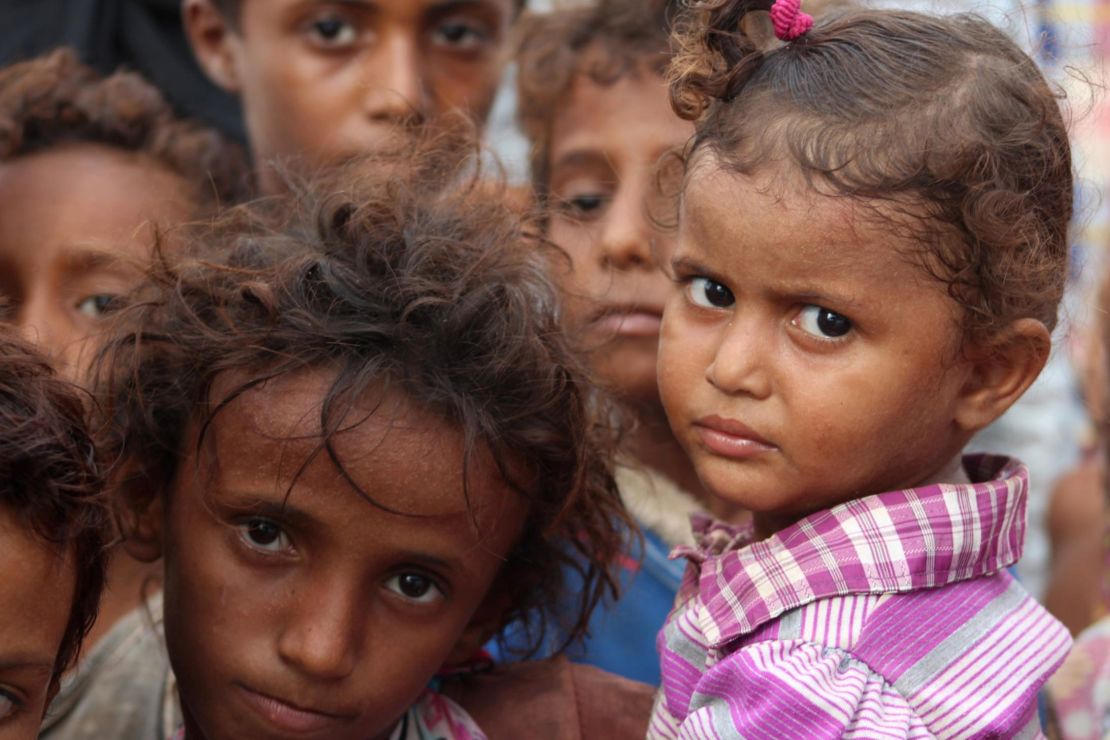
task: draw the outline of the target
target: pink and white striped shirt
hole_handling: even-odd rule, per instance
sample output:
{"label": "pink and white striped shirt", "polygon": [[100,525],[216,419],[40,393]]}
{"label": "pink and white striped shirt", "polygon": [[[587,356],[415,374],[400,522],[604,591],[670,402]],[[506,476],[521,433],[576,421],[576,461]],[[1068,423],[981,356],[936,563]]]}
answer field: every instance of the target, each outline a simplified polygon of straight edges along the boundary
{"label": "pink and white striped shirt", "polygon": [[698,547],[676,549],[672,556],[689,560],[682,591],[658,641],[662,662],[662,685],[649,730],[649,738],[929,738],[1042,737],[1037,711],[1037,691],[1064,659],[1071,642],[1067,630],[1034,601],[1005,569],[1019,560],[1024,536],[1028,470],[1009,458],[982,456],[964,458],[972,484],[928,486],[860,498],[810,516],[764,540],[752,543],[750,532],[695,519]]}

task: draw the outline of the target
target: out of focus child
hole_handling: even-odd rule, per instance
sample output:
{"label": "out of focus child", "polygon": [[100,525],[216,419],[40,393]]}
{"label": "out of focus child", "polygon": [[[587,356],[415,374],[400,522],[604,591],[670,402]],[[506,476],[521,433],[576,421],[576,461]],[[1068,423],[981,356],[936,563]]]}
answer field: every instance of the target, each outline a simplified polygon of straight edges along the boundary
{"label": "out of focus child", "polygon": [[694,131],[691,124],[673,114],[663,73],[668,61],[671,3],[630,0],[603,0],[524,17],[518,42],[518,87],[521,122],[533,145],[532,167],[534,190],[544,212],[547,236],[567,253],[570,261],[556,264],[571,326],[585,340],[595,375],[631,409],[637,423],[626,441],[629,459],[617,472],[622,498],[643,529],[643,549],[625,557],[621,600],[594,613],[589,636],[575,658],[656,686],[659,680],[659,657],[654,648],[656,634],[673,605],[683,572],[683,564],[667,559],[672,546],[690,543],[689,514],[705,510],[694,468],[667,425],[656,380],[659,325],[671,282],[659,263],[669,255],[672,230],[667,229],[667,191],[664,156],[682,148]]}
{"label": "out of focus child", "polygon": [[488,115],[500,79],[509,29],[524,0],[375,0],[371,2],[337,2],[329,0],[182,0],[185,27],[200,65],[217,85],[239,97],[260,187],[270,193],[282,186],[281,172],[290,169],[313,170],[360,154],[403,146],[406,135],[449,112],[463,113],[480,125]]}
{"label": "out of focus child", "polygon": [[[638,692],[631,708],[612,705],[602,693],[584,697],[599,724],[579,729],[586,712],[563,712],[557,722],[575,727],[571,736],[544,725],[535,706],[472,695],[464,684],[481,646],[508,621],[533,612],[574,614],[573,637],[585,630],[592,608],[614,584],[610,569],[621,550],[625,520],[611,473],[608,415],[558,325],[558,303],[538,249],[506,206],[476,181],[429,178],[430,167],[419,180],[403,169],[275,202],[232,212],[194,237],[210,261],[158,265],[152,285],[118,316],[118,333],[105,352],[98,396],[116,440],[106,448],[122,459],[121,512],[128,550],[141,559],[161,559],[165,569],[165,639],[178,684],[186,738],[303,737],[347,738],[643,737],[651,691]],[[561,588],[567,568],[577,570],[575,592]]]}
{"label": "out of focus child", "polygon": [[[1021,462],[1001,456],[961,456],[968,439],[1011,407],[1045,366],[1066,274],[1073,183],[1068,138],[1055,96],[1034,63],[1000,31],[974,16],[934,17],[906,12],[859,10],[814,21],[793,1],[718,0],[699,4],[681,24],[671,86],[677,111],[697,124],[688,152],[677,243],[669,265],[677,285],[664,311],[659,353],[659,389],[672,427],[710,494],[752,511],[752,528],[739,529],[705,519],[698,524],[678,605],[660,635],[663,678],[649,737],[1038,737],[1037,692],[1067,654],[1070,636],[1006,571],[1022,555],[1028,475]],[[746,32],[750,20],[770,18],[776,36],[767,42]]]}
{"label": "out of focus child", "polygon": [[102,500],[102,483],[96,450],[86,425],[84,402],[70,383],[57,378],[46,360],[6,329],[0,331],[0,567],[5,575],[0,581],[0,735],[10,740],[32,740],[38,737],[41,719],[65,672],[77,658],[83,638],[95,619],[106,566],[105,539],[108,533],[108,510]]}
{"label": "out of focus child", "polygon": [[[163,249],[172,250],[173,224],[208,213],[217,203],[239,197],[247,173],[243,157],[213,132],[176,118],[157,91],[137,76],[122,72],[103,79],[65,50],[0,70],[0,318],[15,326],[65,373],[81,380],[100,340],[103,323],[121,296],[141,281],[161,230]],[[45,738],[164,737],[162,714],[173,715],[167,662],[151,631],[143,593],[152,569],[121,554],[112,559],[105,593],[81,668],[68,677],[44,725]],[[100,694],[116,698],[112,710],[89,715],[90,707],[105,707]]]}

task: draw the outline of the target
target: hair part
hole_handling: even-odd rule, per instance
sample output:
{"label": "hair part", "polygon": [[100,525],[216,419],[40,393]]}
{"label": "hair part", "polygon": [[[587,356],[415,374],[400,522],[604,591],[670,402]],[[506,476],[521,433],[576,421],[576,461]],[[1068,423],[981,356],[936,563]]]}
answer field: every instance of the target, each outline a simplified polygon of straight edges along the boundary
{"label": "hair part", "polygon": [[[293,186],[291,195],[235,209],[192,235],[207,261],[156,261],[150,285],[116,316],[117,327],[98,360],[99,399],[111,423],[106,448],[132,464],[148,490],[165,493],[175,475],[188,427],[204,430],[218,411],[208,401],[226,402],[260,382],[324,365],[337,371],[321,412],[320,447],[342,471],[342,461],[331,444],[333,434],[350,424],[356,400],[386,384],[462,431],[467,451],[463,475],[488,450],[503,476],[529,502],[525,534],[510,555],[502,579],[512,604],[504,622],[541,612],[551,617],[575,603],[567,643],[584,634],[592,608],[616,587],[613,572],[628,523],[610,470],[616,442],[607,404],[588,381],[585,368],[560,327],[557,294],[546,275],[545,248],[504,201],[504,194],[473,172],[463,175],[458,145],[419,154],[408,164],[370,158],[364,165],[365,176],[333,179],[324,186]],[[217,399],[209,399],[214,382],[230,373],[248,378]],[[572,594],[564,590],[564,571],[576,570],[582,586]],[[361,492],[370,503],[393,510],[370,492]],[[542,625],[530,648],[543,644]]]}
{"label": "hair part", "polygon": [[1000,30],[972,14],[938,17],[908,12],[859,10],[819,18],[810,32],[786,44],[746,34],[746,19],[766,13],[767,0],[707,0],[693,6],[676,30],[678,49],[670,71],[672,102],[679,115],[696,122],[696,135],[686,153],[688,164],[699,151],[709,151],[726,170],[746,175],[787,162],[800,170],[809,184],[824,195],[857,199],[923,247],[913,256],[933,276],[945,282],[964,313],[965,337],[982,339],[1020,318],[1032,317],[1053,329],[1067,273],[1068,228],[1072,214],[1073,176],[1067,133],[1057,98],[1032,60]]}
{"label": "hair part", "polygon": [[53,671],[52,683],[57,684],[65,670],[76,663],[82,642],[96,618],[106,570],[106,540],[111,519],[102,499],[103,485],[97,451],[85,421],[86,408],[75,386],[56,377],[46,360],[6,330],[0,333],[0,505],[13,513],[42,540],[72,558],[76,571],[72,606]]}
{"label": "hair part", "polygon": [[104,77],[80,62],[72,49],[60,49],[45,55],[0,69],[0,162],[73,143],[97,144],[145,156],[181,178],[189,186],[198,206],[212,206],[241,200],[249,190],[249,167],[241,150],[214,130],[177,117],[159,91],[137,74],[123,71]]}

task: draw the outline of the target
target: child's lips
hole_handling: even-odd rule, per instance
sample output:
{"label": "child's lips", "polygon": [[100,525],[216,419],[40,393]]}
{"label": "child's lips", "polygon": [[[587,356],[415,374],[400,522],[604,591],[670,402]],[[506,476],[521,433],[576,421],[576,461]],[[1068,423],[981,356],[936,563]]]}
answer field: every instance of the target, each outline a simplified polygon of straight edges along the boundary
{"label": "child's lips", "polygon": [[743,460],[777,449],[775,445],[761,436],[749,427],[736,420],[712,415],[700,419],[694,423],[694,427],[703,445],[712,453],[732,459]]}
{"label": "child's lips", "polygon": [[634,337],[657,337],[660,331],[662,311],[650,307],[638,306],[615,305],[608,306],[595,317],[591,322],[595,330],[609,336]]}
{"label": "child's lips", "polygon": [[345,713],[335,713],[313,709],[304,708],[238,684],[240,690],[248,705],[253,709],[271,726],[281,732],[294,735],[318,733],[348,722],[351,717]]}

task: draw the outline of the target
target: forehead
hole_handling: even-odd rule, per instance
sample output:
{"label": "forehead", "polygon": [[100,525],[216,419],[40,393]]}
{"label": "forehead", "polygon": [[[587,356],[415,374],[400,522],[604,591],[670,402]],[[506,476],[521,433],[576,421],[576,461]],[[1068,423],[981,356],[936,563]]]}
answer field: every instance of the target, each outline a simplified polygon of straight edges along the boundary
{"label": "forehead", "polygon": [[133,251],[133,241],[140,240],[143,224],[177,222],[188,217],[190,200],[184,180],[148,157],[94,144],[73,144],[48,149],[0,163],[0,250],[5,251],[23,245],[38,250],[56,243],[80,243],[111,251]]}
{"label": "forehead", "polygon": [[[401,392],[379,386],[351,403],[337,402],[338,415],[328,420],[340,429],[332,437],[334,451],[343,469],[338,468],[326,453],[319,453],[322,405],[336,374],[328,369],[314,369],[280,377],[239,396],[214,418],[203,459],[219,488],[263,495],[287,502],[324,521],[388,520],[399,526],[444,527],[470,533],[473,523],[489,524],[519,504],[518,496],[502,479],[487,450],[478,448],[464,471],[466,452],[462,432],[434,413],[417,405]],[[221,378],[213,393],[217,399],[244,378],[231,375]],[[358,491],[397,513],[390,513],[368,502]]]}
{"label": "forehead", "polygon": [[16,663],[35,664],[48,679],[57,655],[73,603],[76,574],[73,559],[36,535],[8,507],[0,506],[0,571],[5,574],[0,580],[0,666]]}
{"label": "forehead", "polygon": [[464,12],[470,10],[482,12],[499,11],[509,18],[523,5],[523,0],[240,0],[240,11],[249,10],[248,16],[258,12],[280,12],[332,7],[343,7],[377,13],[385,17],[401,19],[412,19],[456,11]]}
{"label": "forehead", "polygon": [[750,274],[764,267],[805,279],[874,279],[889,284],[893,279],[920,282],[930,280],[917,261],[922,247],[910,236],[908,219],[902,219],[881,204],[821,194],[807,184],[801,174],[788,165],[745,175],[723,168],[712,154],[698,153],[689,170],[681,210],[679,255],[731,266],[737,272]]}
{"label": "forehead", "polygon": [[660,76],[645,68],[641,67],[630,71],[610,84],[601,84],[582,72],[575,76],[565,98],[557,108],[552,123],[552,164],[576,152],[602,151],[616,158],[624,151],[642,157],[658,156],[669,149],[683,144],[693,132],[693,125],[675,115],[670,106],[666,83]]}

